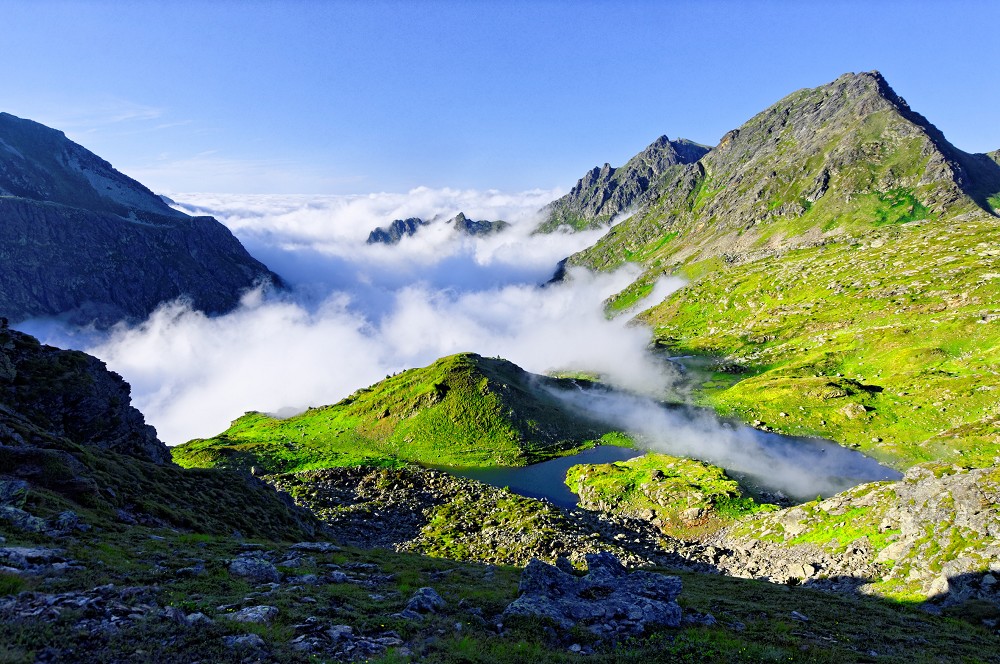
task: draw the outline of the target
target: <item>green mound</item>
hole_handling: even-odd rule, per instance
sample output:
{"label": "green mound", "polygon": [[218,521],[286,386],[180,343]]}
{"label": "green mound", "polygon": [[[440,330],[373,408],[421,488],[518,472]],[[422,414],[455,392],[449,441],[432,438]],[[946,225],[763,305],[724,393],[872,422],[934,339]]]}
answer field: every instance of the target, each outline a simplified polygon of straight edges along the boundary
{"label": "green mound", "polygon": [[610,430],[571,411],[544,388],[577,389],[575,380],[549,378],[531,374],[505,360],[464,353],[440,359],[428,367],[408,370],[357,392],[334,405],[312,409],[285,420],[254,412],[245,414],[226,431],[212,438],[194,440],[173,449],[174,461],[185,467],[220,466],[247,469],[254,467],[269,473],[355,465],[399,465],[406,462],[466,467],[520,466],[578,450]]}
{"label": "green mound", "polygon": [[649,519],[666,533],[676,537],[686,538],[724,525],[749,514],[774,509],[772,505],[763,505],[744,495],[738,483],[727,476],[723,469],[700,461],[652,453],[626,461],[606,464],[582,464],[571,467],[567,473],[566,484],[580,496],[580,505],[588,509],[610,511],[628,516]]}

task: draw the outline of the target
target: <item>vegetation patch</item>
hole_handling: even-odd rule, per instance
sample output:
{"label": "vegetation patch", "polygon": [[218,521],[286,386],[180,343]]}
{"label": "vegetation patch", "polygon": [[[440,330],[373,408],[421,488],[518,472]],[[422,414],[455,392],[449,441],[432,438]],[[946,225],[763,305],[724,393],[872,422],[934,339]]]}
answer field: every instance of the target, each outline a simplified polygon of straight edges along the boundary
{"label": "vegetation patch", "polygon": [[700,461],[653,453],[626,461],[607,464],[582,464],[571,467],[567,473],[566,484],[580,496],[580,505],[586,508],[609,511],[650,520],[668,535],[687,538],[707,532],[754,513],[776,509],[773,505],[761,504],[744,495],[738,483],[727,476],[723,469]]}

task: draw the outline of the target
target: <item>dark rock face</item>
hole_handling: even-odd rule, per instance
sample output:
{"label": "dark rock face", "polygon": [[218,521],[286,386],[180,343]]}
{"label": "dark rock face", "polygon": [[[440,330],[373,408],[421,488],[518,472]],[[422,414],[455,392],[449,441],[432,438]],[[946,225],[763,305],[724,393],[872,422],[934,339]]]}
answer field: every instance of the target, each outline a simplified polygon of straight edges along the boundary
{"label": "dark rock face", "polygon": [[374,244],[379,243],[393,245],[399,243],[404,236],[411,236],[415,234],[420,226],[430,223],[422,219],[413,217],[402,220],[395,220],[386,228],[380,227],[372,230],[367,240],[367,244]]}
{"label": "dark rock face", "polygon": [[549,618],[565,630],[579,625],[601,636],[614,638],[642,633],[652,626],[677,627],[681,622],[681,610],[676,600],[681,591],[681,580],[677,577],[642,571],[628,573],[614,555],[604,552],[586,556],[589,572],[582,578],[536,559],[529,562],[522,575],[519,590],[520,596],[504,610],[504,617],[525,616]]}
{"label": "dark rock face", "polygon": [[168,448],[157,439],[155,430],[145,423],[143,415],[130,405],[130,387],[119,375],[108,370],[103,362],[82,352],[68,351],[42,345],[34,337],[0,326],[0,444],[11,445],[18,442],[14,433],[2,423],[9,418],[28,421],[35,427],[78,444],[106,449],[161,464],[171,463]]}
{"label": "dark rock face", "polygon": [[[415,235],[421,227],[435,223],[434,219],[426,220],[414,217],[401,220],[394,220],[387,228],[380,227],[371,231],[367,240],[367,244],[375,244],[379,243],[391,245],[398,244],[402,238]],[[484,236],[505,230],[509,225],[506,221],[500,220],[490,221],[469,219],[460,211],[456,216],[444,222],[452,227],[454,231],[471,236]]]}
{"label": "dark rock face", "polygon": [[507,228],[509,224],[502,220],[493,221],[468,219],[461,211],[455,217],[446,222],[448,224],[452,226],[455,231],[472,236],[484,236],[499,232]]}
{"label": "dark rock face", "polygon": [[16,321],[32,317],[65,315],[72,321],[108,325],[121,319],[146,317],[159,303],[186,295],[195,307],[209,313],[220,313],[237,306],[241,292],[265,280],[279,285],[281,280],[249,255],[228,229],[211,217],[190,217],[173,209],[144,186],[113,169],[110,164],[65,137],[62,132],[0,112],[0,259],[3,265],[3,279],[0,283],[0,314]]}
{"label": "dark rock face", "polygon": [[651,193],[657,190],[656,184],[667,172],[671,172],[680,166],[697,162],[710,148],[682,139],[672,141],[666,136],[662,136],[620,168],[614,168],[607,164],[600,168],[596,167],[583,176],[570,193],[551,203],[543,210],[547,217],[538,230],[542,232],[550,232],[560,226],[567,226],[578,229],[599,227],[608,224],[618,215],[649,200]]}

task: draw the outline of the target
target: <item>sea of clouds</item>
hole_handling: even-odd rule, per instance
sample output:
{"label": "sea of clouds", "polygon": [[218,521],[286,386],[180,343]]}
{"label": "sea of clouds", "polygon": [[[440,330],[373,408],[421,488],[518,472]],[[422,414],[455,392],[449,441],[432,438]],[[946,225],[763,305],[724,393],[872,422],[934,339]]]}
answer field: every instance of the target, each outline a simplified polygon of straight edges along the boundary
{"label": "sea of clouds", "polygon": [[[601,373],[614,385],[648,394],[661,393],[670,379],[662,366],[648,361],[649,331],[629,325],[626,317],[608,321],[603,312],[603,301],[629,284],[639,272],[633,265],[608,275],[573,269],[567,280],[546,286],[561,259],[594,243],[604,231],[533,235],[541,208],[560,192],[532,191],[517,194],[420,188],[406,193],[384,193],[359,196],[294,196],[170,194],[178,208],[190,214],[213,215],[232,230],[252,254],[288,282],[287,292],[263,288],[246,293],[239,308],[226,315],[209,317],[180,301],[166,303],[138,325],[120,325],[107,332],[67,329],[56,324],[36,322],[22,327],[52,344],[80,348],[102,359],[132,385],[134,402],[168,445],[214,435],[247,410],[286,414],[334,402],[393,373],[429,363],[442,356],[465,351],[504,357],[535,373],[572,369]],[[393,246],[366,244],[370,230],[407,216],[439,220]],[[504,232],[479,239],[462,235],[443,222],[461,211],[471,219],[506,220],[512,225]],[[654,293],[660,299],[683,284],[679,279],[663,279]]]}

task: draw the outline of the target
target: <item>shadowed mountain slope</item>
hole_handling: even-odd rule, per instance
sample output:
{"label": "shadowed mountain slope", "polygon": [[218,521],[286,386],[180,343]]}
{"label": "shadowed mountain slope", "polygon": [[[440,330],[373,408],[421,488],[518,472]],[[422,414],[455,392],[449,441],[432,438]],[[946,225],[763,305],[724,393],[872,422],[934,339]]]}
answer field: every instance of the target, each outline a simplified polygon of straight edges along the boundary
{"label": "shadowed mountain slope", "polygon": [[235,308],[243,291],[265,281],[280,284],[279,278],[250,256],[228,229],[211,217],[190,217],[173,209],[143,185],[115,170],[110,164],[67,138],[62,132],[0,112],[0,252],[3,262],[3,278],[0,282],[0,315],[16,320],[44,316],[66,316],[76,322],[107,325],[123,318],[143,318],[162,302],[184,296],[197,308],[213,314]]}
{"label": "shadowed mountain slope", "polygon": [[156,438],[156,432],[130,404],[130,388],[120,376],[107,370],[104,363],[87,354],[41,345],[35,338],[1,325],[0,330],[0,526],[41,534],[77,529],[76,523],[121,530],[140,524],[227,535],[237,529],[246,535],[284,539],[307,537],[317,533],[318,523],[262,482],[242,474],[219,470],[185,470],[171,463],[168,448]]}

